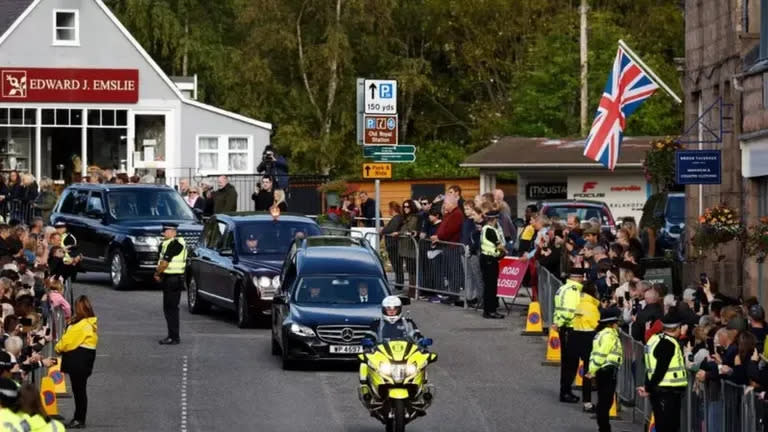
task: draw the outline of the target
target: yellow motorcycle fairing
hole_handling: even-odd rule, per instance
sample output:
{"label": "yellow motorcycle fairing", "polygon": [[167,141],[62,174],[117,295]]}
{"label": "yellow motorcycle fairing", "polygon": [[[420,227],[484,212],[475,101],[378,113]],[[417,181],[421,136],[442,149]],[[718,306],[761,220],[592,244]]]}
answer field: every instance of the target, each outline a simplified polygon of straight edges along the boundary
{"label": "yellow motorcycle fairing", "polygon": [[409,395],[409,393],[407,389],[403,388],[391,388],[388,392],[388,397],[391,399],[408,399]]}

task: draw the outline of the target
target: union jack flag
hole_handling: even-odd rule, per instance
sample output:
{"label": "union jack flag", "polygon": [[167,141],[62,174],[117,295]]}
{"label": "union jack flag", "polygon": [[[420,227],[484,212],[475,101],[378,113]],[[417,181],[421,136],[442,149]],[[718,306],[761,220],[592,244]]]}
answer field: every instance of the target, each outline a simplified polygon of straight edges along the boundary
{"label": "union jack flag", "polygon": [[620,147],[627,118],[648,98],[660,87],[631,59],[620,46],[607,82],[594,120],[589,134],[585,142],[584,156],[600,163],[609,169],[614,170],[620,153]]}

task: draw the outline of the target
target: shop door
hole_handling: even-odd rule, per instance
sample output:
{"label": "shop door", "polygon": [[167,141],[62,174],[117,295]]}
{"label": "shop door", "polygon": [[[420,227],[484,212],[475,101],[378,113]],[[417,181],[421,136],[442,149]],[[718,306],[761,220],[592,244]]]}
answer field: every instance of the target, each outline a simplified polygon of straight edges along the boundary
{"label": "shop door", "polygon": [[169,124],[170,112],[134,112],[133,121],[132,157],[133,167],[138,171],[144,174],[156,175],[158,169],[162,169],[166,168],[167,158],[168,154],[167,149],[167,143],[173,142],[169,136]]}

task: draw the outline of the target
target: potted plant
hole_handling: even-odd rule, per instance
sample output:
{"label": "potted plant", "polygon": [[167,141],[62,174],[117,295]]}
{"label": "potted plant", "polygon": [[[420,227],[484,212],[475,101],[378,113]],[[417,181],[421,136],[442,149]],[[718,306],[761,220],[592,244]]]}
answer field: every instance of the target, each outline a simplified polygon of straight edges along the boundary
{"label": "potted plant", "polygon": [[325,196],[325,200],[328,208],[340,206],[340,196],[347,193],[349,186],[345,180],[335,180],[321,185],[316,189]]}
{"label": "potted plant", "polygon": [[[720,204],[710,209],[706,209],[703,215],[699,217],[699,224],[694,230],[694,234],[691,240],[692,246],[698,250],[700,255],[707,251],[719,250],[719,247],[736,239],[741,239],[744,235],[745,230],[736,211],[730,208],[725,204]],[[718,261],[724,259],[725,255],[718,253]]]}
{"label": "potted plant", "polygon": [[659,191],[665,191],[675,182],[675,153],[683,148],[681,144],[670,137],[651,142],[651,148],[647,151],[643,165],[644,173],[646,180],[655,185]]}
{"label": "potted plant", "polygon": [[757,262],[761,263],[764,262],[768,253],[768,217],[762,217],[757,225],[750,227],[745,237],[744,246],[746,255],[756,258]]}

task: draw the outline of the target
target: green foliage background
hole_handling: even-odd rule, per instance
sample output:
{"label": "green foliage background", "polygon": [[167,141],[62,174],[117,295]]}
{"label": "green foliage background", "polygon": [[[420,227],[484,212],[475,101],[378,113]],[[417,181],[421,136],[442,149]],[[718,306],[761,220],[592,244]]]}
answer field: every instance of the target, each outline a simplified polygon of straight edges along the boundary
{"label": "green foliage background", "polygon": [[[358,176],[361,153],[355,142],[355,78],[397,78],[399,83],[400,142],[417,145],[417,163],[395,167],[397,177],[465,176],[473,173],[457,166],[465,156],[486,146],[495,137],[507,135],[567,137],[579,136],[579,0],[106,0],[108,5],[168,74],[182,75],[186,58],[187,74],[199,74],[201,101],[275,124],[274,144],[289,158],[293,173],[328,173],[338,176]],[[589,72],[590,120],[601,94],[620,39],[624,39],[674,91],[681,89],[673,59],[684,54],[683,11],[678,2],[666,0],[590,0],[589,27]],[[682,125],[682,107],[660,92],[628,120],[627,135],[677,135]]]}

